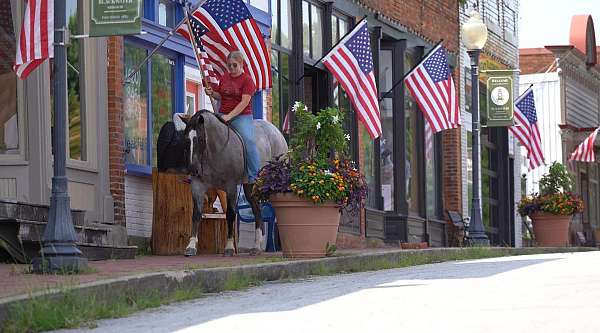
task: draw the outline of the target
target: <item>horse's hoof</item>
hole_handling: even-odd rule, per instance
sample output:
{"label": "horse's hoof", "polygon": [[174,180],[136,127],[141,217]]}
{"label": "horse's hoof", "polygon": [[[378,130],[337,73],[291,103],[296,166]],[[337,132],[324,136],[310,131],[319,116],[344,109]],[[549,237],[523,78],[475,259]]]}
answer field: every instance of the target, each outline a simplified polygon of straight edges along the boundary
{"label": "horse's hoof", "polygon": [[189,247],[191,248],[186,248],[184,255],[187,257],[194,256],[196,256],[197,252],[197,249],[195,248],[193,248]]}
{"label": "horse's hoof", "polygon": [[249,254],[252,256],[256,256],[260,254],[261,252],[261,250],[256,248],[252,248],[251,250],[250,248]]}
{"label": "horse's hoof", "polygon": [[232,249],[225,249],[224,254],[224,256],[231,257],[234,255],[234,250]]}

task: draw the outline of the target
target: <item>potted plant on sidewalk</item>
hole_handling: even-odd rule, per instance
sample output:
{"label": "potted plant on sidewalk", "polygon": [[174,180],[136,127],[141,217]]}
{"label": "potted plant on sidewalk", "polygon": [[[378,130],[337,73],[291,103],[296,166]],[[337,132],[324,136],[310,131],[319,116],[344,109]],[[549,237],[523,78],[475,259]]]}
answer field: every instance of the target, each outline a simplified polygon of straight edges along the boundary
{"label": "potted plant on sidewalk", "polygon": [[277,221],[284,257],[322,257],[335,245],[340,218],[340,209],[346,209],[353,214],[357,214],[364,205],[368,190],[365,178],[355,167],[355,163],[347,158],[349,136],[343,129],[343,114],[338,108],[326,108],[313,115],[303,103],[296,102],[292,110],[294,114],[294,127],[291,134],[289,152],[275,161],[271,161],[260,170],[254,189],[255,194],[263,201],[269,201],[276,210]]}
{"label": "potted plant on sidewalk", "polygon": [[518,210],[521,216],[528,216],[532,219],[534,235],[538,246],[567,246],[569,242],[569,225],[573,215],[582,212],[584,207],[583,202],[576,194],[572,193],[573,179],[564,166],[558,162],[554,162],[550,167],[549,172],[543,175],[539,182],[539,192],[523,198],[518,205]]}

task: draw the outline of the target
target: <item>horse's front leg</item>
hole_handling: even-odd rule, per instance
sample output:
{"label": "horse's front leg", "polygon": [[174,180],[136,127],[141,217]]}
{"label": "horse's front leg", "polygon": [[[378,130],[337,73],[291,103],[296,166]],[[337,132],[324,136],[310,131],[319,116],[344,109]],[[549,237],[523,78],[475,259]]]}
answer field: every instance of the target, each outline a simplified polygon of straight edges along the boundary
{"label": "horse's front leg", "polygon": [[235,212],[237,200],[237,186],[233,186],[233,187],[226,189],[227,199],[227,208],[226,212],[227,226],[227,242],[224,253],[225,256],[233,256],[235,251],[234,250],[234,231],[236,214]]}
{"label": "horse's front leg", "polygon": [[255,243],[253,249],[251,249],[251,255],[256,255],[262,252],[262,246],[264,239],[264,230],[262,217],[261,212],[260,205],[257,199],[252,195],[253,184],[244,184],[243,187],[246,198],[250,205],[255,219]]}
{"label": "horse's front leg", "polygon": [[191,186],[193,202],[192,229],[191,237],[187,246],[185,250],[185,256],[194,256],[197,254],[197,250],[199,231],[199,225],[202,219],[202,212],[205,195],[207,191],[207,187],[203,183],[193,177]]}

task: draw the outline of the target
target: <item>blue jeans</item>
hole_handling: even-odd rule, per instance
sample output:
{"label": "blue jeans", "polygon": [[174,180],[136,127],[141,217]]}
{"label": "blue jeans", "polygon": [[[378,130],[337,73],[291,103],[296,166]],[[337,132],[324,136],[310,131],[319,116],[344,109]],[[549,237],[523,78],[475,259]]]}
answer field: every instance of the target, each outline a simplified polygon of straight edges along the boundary
{"label": "blue jeans", "polygon": [[253,117],[252,115],[238,115],[231,120],[230,124],[241,136],[245,145],[246,167],[249,182],[252,183],[256,180],[260,164],[260,157],[256,145]]}

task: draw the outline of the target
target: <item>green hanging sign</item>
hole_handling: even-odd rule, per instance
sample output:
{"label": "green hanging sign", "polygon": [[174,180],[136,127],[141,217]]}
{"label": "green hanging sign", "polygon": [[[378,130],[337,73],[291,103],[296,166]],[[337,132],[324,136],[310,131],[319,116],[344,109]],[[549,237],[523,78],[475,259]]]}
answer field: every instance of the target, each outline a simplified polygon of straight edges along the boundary
{"label": "green hanging sign", "polygon": [[513,126],[514,99],[513,80],[514,70],[488,70],[486,71],[482,71],[487,77],[486,83],[487,89],[487,103],[485,122],[486,127],[500,127]]}
{"label": "green hanging sign", "polygon": [[125,35],[131,35],[140,34],[141,30],[141,10],[142,0],[91,0],[90,37]]}

